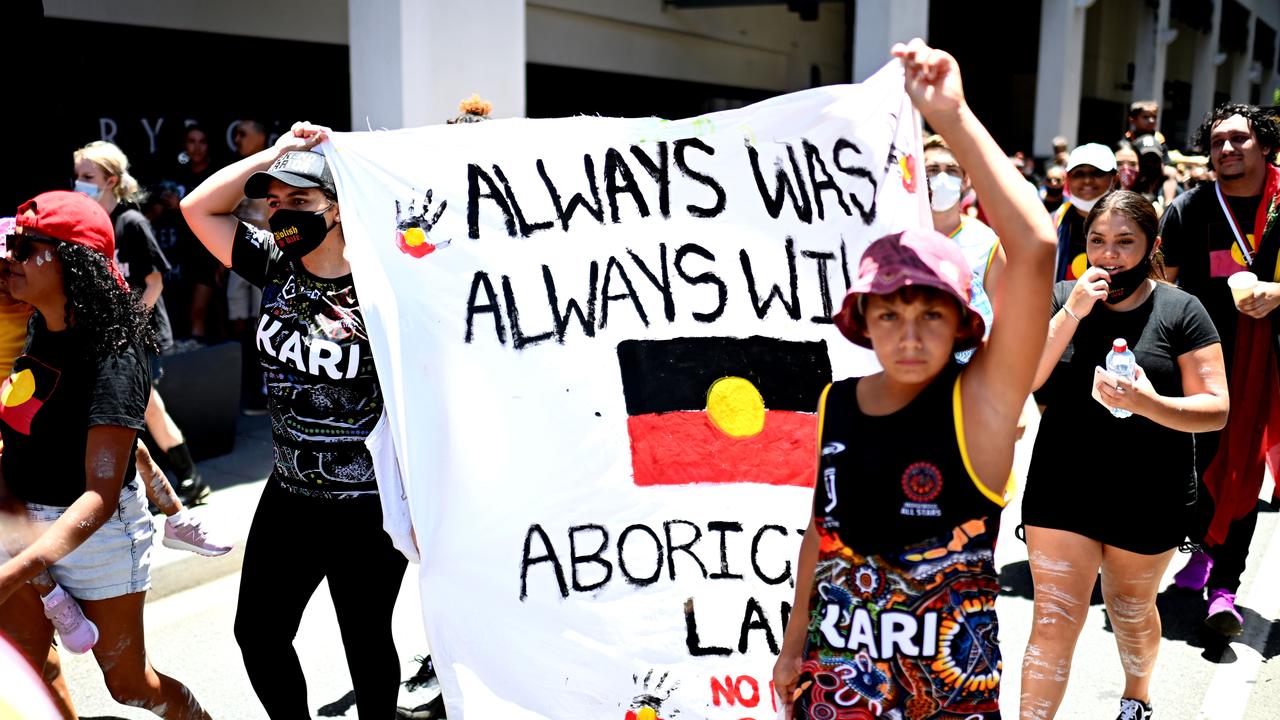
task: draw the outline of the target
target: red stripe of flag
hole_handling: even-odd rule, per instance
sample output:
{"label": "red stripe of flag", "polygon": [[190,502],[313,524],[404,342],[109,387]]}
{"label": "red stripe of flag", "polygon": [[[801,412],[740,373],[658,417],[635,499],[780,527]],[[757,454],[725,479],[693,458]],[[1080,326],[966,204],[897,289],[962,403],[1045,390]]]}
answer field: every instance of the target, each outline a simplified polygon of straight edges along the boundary
{"label": "red stripe of flag", "polygon": [[816,471],[817,414],[768,409],[763,430],[751,437],[734,437],[726,434],[714,425],[705,411],[682,411],[637,415],[628,418],[628,429],[631,439],[634,480],[636,485],[684,485],[698,483],[755,483],[812,488]]}

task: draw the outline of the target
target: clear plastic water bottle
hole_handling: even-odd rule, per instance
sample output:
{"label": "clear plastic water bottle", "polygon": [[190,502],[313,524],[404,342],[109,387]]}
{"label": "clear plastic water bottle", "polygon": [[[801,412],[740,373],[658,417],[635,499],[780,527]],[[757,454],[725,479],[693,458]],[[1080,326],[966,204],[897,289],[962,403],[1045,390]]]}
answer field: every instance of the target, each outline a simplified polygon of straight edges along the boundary
{"label": "clear plastic water bottle", "polygon": [[[1126,378],[1132,381],[1135,377],[1136,359],[1124,338],[1118,338],[1113,341],[1112,350],[1107,354],[1105,366],[1108,371],[1120,377]],[[1116,408],[1110,408],[1110,412],[1117,418],[1126,418],[1132,415],[1132,411]]]}

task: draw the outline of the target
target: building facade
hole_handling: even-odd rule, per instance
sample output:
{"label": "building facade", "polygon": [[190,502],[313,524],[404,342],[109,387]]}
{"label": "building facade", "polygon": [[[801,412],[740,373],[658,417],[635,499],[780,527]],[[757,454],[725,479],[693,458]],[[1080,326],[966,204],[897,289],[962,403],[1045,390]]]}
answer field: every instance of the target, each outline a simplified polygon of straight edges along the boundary
{"label": "building facade", "polygon": [[70,146],[101,137],[118,140],[141,165],[163,166],[177,156],[183,124],[196,119],[229,143],[231,122],[248,115],[265,121],[278,132],[296,118],[328,123],[338,129],[393,128],[437,123],[457,113],[457,101],[475,92],[494,103],[494,117],[550,117],[572,114],[683,116],[738,106],[782,92],[864,78],[887,61],[890,44],[918,35],[956,54],[965,69],[971,104],[1005,148],[1047,156],[1053,136],[1112,143],[1123,131],[1127,104],[1136,99],[1161,100],[1161,129],[1176,148],[1212,106],[1227,99],[1271,105],[1277,101],[1280,3],[1275,0],[998,0],[978,3],[919,0],[269,0],[44,0],[35,35],[77,51],[63,54],[66,73],[83,73],[87,59],[110,52],[111,73],[98,73],[97,83],[57,102],[66,116],[56,124]]}

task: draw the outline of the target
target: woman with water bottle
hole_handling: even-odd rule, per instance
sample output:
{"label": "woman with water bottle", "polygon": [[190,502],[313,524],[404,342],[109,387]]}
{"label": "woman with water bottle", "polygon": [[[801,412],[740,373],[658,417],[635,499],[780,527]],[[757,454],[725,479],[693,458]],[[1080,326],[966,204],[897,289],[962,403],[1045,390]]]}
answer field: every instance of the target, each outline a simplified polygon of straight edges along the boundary
{"label": "woman with water bottle", "polygon": [[1162,629],[1155,603],[1163,573],[1188,531],[1197,492],[1194,433],[1219,429],[1227,422],[1228,402],[1221,345],[1212,321],[1197,299],[1164,281],[1157,216],[1151,203],[1135,192],[1119,190],[1102,197],[1084,221],[1088,268],[1079,279],[1055,284],[1048,338],[1036,373],[1037,399],[1046,406],[1034,448],[1022,509],[1035,592],[1033,628],[1022,666],[1021,718],[1053,718],[1065,693],[1073,651],[1087,613],[1096,576],[1101,568],[1103,595],[1126,679],[1119,718],[1145,720],[1151,717],[1149,689]]}

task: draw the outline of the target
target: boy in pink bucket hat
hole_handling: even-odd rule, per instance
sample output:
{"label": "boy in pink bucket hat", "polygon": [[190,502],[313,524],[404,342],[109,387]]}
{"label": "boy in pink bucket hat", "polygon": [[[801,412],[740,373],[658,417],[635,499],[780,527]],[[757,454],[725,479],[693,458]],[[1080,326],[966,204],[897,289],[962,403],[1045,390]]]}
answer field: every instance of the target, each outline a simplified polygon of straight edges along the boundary
{"label": "boy in pink bucket hat", "polygon": [[[966,105],[956,60],[918,40],[893,48],[905,71],[907,92],[930,125],[943,136],[970,177],[1007,252],[1008,265],[994,302],[993,332],[984,342],[985,321],[970,303],[970,269],[957,245],[933,229],[912,229],[877,239],[868,248],[834,323],[850,341],[873,350],[883,369],[874,375],[835,382],[825,390],[819,407],[821,452],[812,519],[801,546],[792,618],[774,673],[775,686],[792,718],[909,716],[915,718],[999,718],[999,682],[1003,671],[994,601],[1000,590],[993,555],[1001,511],[1008,497],[1018,418],[1031,386],[1046,332],[1044,320],[1056,247],[1052,227],[1032,187],[1026,183]],[[977,349],[967,366],[954,361],[955,351]]]}

